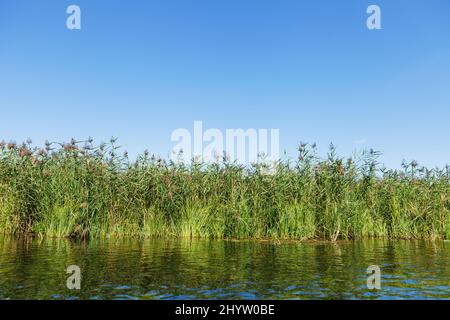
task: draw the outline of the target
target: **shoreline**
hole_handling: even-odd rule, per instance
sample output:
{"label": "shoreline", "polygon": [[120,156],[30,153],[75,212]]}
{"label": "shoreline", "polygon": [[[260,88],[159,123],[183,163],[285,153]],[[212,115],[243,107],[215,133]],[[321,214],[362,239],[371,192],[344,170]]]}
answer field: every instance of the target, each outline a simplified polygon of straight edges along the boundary
{"label": "shoreline", "polygon": [[340,239],[336,240],[318,239],[287,239],[265,238],[217,238],[199,237],[167,236],[122,236],[118,235],[86,238],[62,237],[34,234],[11,234],[0,232],[0,237],[8,237],[13,239],[52,240],[61,240],[73,242],[108,241],[138,241],[165,240],[169,242],[177,241],[181,241],[185,242],[190,241],[214,241],[238,243],[252,242],[255,243],[282,244],[347,244],[370,241],[401,242],[437,242],[446,243],[450,242],[450,239],[440,238],[412,238],[400,237],[396,238],[384,237],[364,237],[352,239]]}

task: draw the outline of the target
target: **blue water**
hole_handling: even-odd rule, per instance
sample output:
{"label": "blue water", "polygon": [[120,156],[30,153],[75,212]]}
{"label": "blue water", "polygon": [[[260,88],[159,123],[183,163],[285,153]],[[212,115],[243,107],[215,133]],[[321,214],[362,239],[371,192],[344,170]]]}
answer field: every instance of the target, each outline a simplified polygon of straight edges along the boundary
{"label": "blue water", "polygon": [[[450,243],[441,241],[430,242],[420,241],[367,241],[328,243],[267,242],[249,241],[223,241],[158,239],[146,240],[109,240],[82,242],[73,242],[66,240],[0,237],[0,299],[7,299],[450,299]],[[81,290],[68,290],[66,268],[70,265],[79,265],[81,272]],[[367,286],[367,267],[376,264],[381,268],[381,290],[369,290]]]}

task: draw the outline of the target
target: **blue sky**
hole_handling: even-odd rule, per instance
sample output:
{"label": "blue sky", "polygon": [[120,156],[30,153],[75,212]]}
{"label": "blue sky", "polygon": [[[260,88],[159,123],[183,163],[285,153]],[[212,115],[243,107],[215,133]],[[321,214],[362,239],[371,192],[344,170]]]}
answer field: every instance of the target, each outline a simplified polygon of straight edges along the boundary
{"label": "blue sky", "polygon": [[[42,1],[0,0],[0,108],[1,114],[0,139],[21,141],[31,137],[35,143],[42,144],[45,139],[61,141],[91,136],[100,141],[115,135],[132,155],[144,150],[166,155],[174,144],[170,139],[171,132],[178,128],[192,129],[194,120],[202,120],[205,128],[279,128],[281,148],[294,157],[298,141],[317,142],[323,153],[332,141],[341,155],[350,155],[353,151],[371,147],[384,153],[381,159],[388,167],[398,167],[403,159],[415,159],[428,166],[442,166],[450,161],[450,2],[446,0],[417,1],[345,0],[338,1],[262,0],[195,0],[106,1],[102,0]],[[82,14],[82,30],[66,29],[66,9],[71,3],[80,6]],[[380,5],[382,12],[382,30],[368,30],[366,8],[371,4]]]}

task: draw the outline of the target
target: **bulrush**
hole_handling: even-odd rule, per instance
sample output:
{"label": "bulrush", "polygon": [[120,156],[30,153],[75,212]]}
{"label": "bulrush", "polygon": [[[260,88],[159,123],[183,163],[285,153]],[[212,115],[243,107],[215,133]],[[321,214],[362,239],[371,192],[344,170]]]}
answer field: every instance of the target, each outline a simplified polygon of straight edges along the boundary
{"label": "bulrush", "polygon": [[47,151],[44,149],[41,148],[37,150],[36,155],[40,157],[45,157],[47,155]]}
{"label": "bulrush", "polygon": [[78,149],[78,148],[75,144],[71,143],[67,143],[66,145],[65,143],[63,147],[65,151],[77,151]]}
{"label": "bulrush", "polygon": [[20,148],[19,149],[19,156],[22,157],[28,157],[32,155],[32,154],[31,150],[29,150],[26,144],[22,144]]}
{"label": "bulrush", "polygon": [[9,142],[7,146],[8,149],[10,150],[14,150],[18,147],[17,146],[16,142],[12,142],[14,141],[10,142]]}
{"label": "bulrush", "polygon": [[291,239],[324,239],[334,241],[339,239],[380,238],[450,239],[450,167],[429,169],[422,167],[416,162],[403,162],[403,170],[388,170],[377,163],[378,152],[371,150],[349,159],[337,157],[333,144],[324,160],[318,155],[315,144],[301,143],[298,148],[299,154],[295,161],[279,161],[270,175],[265,174],[264,164],[256,164],[246,167],[230,161],[225,155],[208,164],[197,160],[187,163],[165,160],[146,151],[132,160],[126,151],[121,153],[113,137],[108,144],[95,145],[93,138],[83,141],[72,140],[68,143],[46,142],[44,148],[34,148],[30,139],[19,147],[15,142],[0,142],[0,232],[25,233],[62,237],[103,237],[114,236],[155,237],[252,238]]}

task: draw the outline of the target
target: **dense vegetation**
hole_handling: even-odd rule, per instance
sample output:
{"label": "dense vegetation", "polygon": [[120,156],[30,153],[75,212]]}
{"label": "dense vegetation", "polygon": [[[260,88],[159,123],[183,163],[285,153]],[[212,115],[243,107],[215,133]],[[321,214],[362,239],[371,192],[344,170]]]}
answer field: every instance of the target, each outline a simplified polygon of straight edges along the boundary
{"label": "dense vegetation", "polygon": [[22,145],[0,142],[0,233],[31,233],[39,235],[66,237],[141,236],[166,236],[236,238],[324,239],[330,240],[369,237],[406,238],[450,238],[450,168],[428,170],[418,166],[416,162],[404,163],[401,171],[383,169],[377,162],[377,153],[371,150],[349,159],[338,157],[332,145],[325,160],[317,156],[315,145],[300,144],[298,158],[294,161],[280,161],[269,174],[264,163],[245,167],[224,159],[208,164],[197,161],[188,164],[163,160],[146,152],[131,162],[126,153],[120,154],[113,138],[109,144],[94,145],[91,139],[82,142],[74,141],[66,144],[48,143],[42,149],[33,147],[30,140]]}

